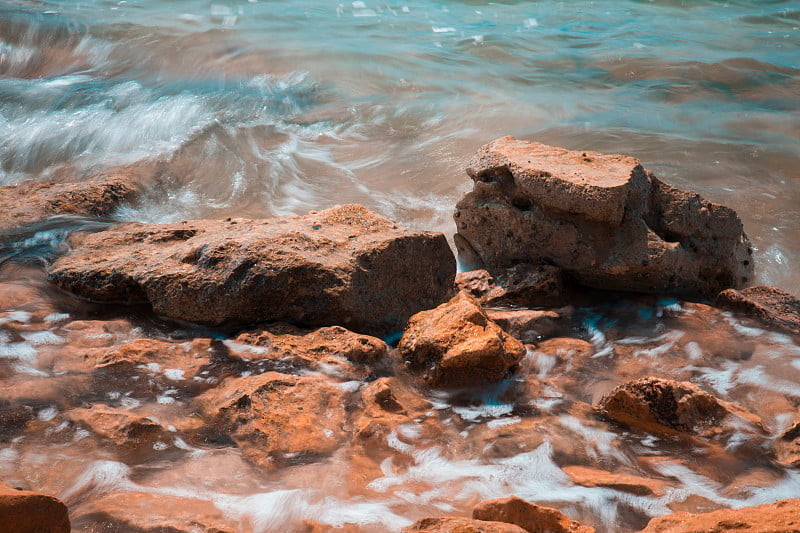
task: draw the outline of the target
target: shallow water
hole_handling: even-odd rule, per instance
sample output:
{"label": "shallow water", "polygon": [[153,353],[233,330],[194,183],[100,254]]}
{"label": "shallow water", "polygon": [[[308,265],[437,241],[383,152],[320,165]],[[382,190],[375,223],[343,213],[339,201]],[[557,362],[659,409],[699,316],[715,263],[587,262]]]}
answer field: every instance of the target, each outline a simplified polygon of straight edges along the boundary
{"label": "shallow water", "polygon": [[[800,3],[788,1],[538,1],[348,2],[236,0],[0,1],[0,185],[59,177],[78,180],[97,169],[134,166],[148,177],[149,190],[139,202],[119,208],[114,219],[159,222],[205,217],[289,215],[354,201],[412,226],[453,233],[452,207],[471,184],[463,171],[468,158],[483,144],[505,134],[562,146],[635,155],[661,178],[737,209],[756,248],[758,280],[798,294],[800,267]],[[187,496],[212,503],[239,521],[242,531],[283,531],[310,518],[329,525],[356,523],[375,530],[396,529],[425,514],[466,514],[477,500],[512,494],[553,504],[604,530],[636,530],[650,517],[682,506],[693,511],[771,501],[800,494],[797,472],[755,460],[747,451],[747,432],[703,453],[715,457],[704,464],[682,446],[613,431],[606,423],[592,422],[576,405],[591,404],[618,382],[652,372],[693,381],[758,413],[773,437],[789,424],[800,394],[800,354],[793,341],[727,317],[725,340],[708,334],[719,323],[691,322],[692,311],[676,302],[623,300],[621,305],[590,303],[576,309],[571,333],[592,341],[594,354],[578,371],[551,356],[531,352],[523,375],[537,375],[545,387],[534,396],[497,394],[464,402],[432,396],[430,414],[397,430],[373,479],[360,485],[343,484],[340,473],[353,468],[348,446],[326,461],[267,475],[248,465],[233,448],[199,449],[177,436],[153,457],[120,457],[95,438],[64,422],[59,398],[66,394],[74,402],[110,401],[133,410],[159,409],[167,419],[184,416],[185,403],[168,386],[155,399],[113,390],[118,396],[97,398],[53,369],[64,351],[115,346],[144,335],[183,343],[188,336],[217,334],[161,322],[137,310],[103,310],[71,299],[46,286],[40,267],[63,249],[63,236],[76,229],[97,229],[108,222],[64,217],[0,238],[0,375],[20,390],[40,388],[31,404],[46,434],[3,437],[0,477],[62,496],[73,508],[77,531],[93,531],[90,502],[98,494],[116,490]],[[631,471],[669,484],[662,495],[645,497],[571,483],[561,467],[587,463]],[[102,329],[69,329],[74,320],[108,321]],[[62,479],[49,479],[42,464],[63,465]],[[508,434],[488,449],[486,435]]]}

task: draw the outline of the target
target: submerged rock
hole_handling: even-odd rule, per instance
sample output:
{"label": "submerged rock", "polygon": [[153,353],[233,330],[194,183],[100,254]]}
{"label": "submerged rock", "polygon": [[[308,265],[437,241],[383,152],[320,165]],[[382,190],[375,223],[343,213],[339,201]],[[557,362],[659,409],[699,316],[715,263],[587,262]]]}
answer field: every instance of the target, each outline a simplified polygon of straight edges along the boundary
{"label": "submerged rock", "polygon": [[436,306],[449,295],[455,273],[455,260],[443,234],[405,229],[360,206],[337,207],[306,216],[260,220],[195,221],[161,225],[125,224],[75,243],[75,251],[55,262],[48,277],[54,284],[89,299],[110,302],[149,302],[157,314],[201,324],[243,324],[283,320],[309,326],[343,325],[355,331],[381,335],[400,330],[413,313]]}
{"label": "submerged rock", "polygon": [[558,510],[533,504],[515,496],[502,499],[490,500],[482,502],[473,509],[472,515],[474,519],[489,521],[505,522],[519,526],[529,533],[594,533],[595,529],[570,518]]}
{"label": "submerged rock", "polygon": [[718,430],[728,416],[736,417],[742,422],[760,427],[760,420],[743,409],[729,402],[724,402],[705,392],[691,382],[682,382],[648,377],[624,383],[608,393],[601,400],[596,409],[608,418],[624,425],[658,433],[701,433]]}
{"label": "submerged rock", "polygon": [[563,304],[565,296],[564,278],[562,269],[548,265],[538,265],[521,264],[505,269],[495,269],[492,274],[483,269],[463,272],[456,275],[456,287],[475,297],[486,307],[555,307]]}
{"label": "submerged rock", "polygon": [[723,291],[717,296],[716,303],[718,307],[747,315],[757,319],[767,327],[779,329],[800,336],[800,299],[780,289],[770,286],[756,286],[739,291],[730,289]]}
{"label": "submerged rock", "polygon": [[737,532],[784,533],[800,531],[800,499],[788,499],[775,503],[743,508],[735,510],[725,509],[703,514],[692,514],[685,512],[680,512],[665,516],[653,518],[641,533],[680,533]]}
{"label": "submerged rock", "polygon": [[0,481],[0,531],[6,532],[35,533],[39,532],[54,533],[70,533],[71,527],[67,508],[64,503],[52,496],[30,491],[12,489]]}
{"label": "submerged rock", "polygon": [[96,176],[76,183],[28,182],[13,186],[0,187],[0,210],[3,214],[0,224],[0,233],[16,228],[40,222],[54,215],[80,215],[103,216],[109,215],[122,201],[131,200],[139,193],[137,183],[124,173]]}
{"label": "submerged rock", "polygon": [[477,300],[464,292],[459,292],[454,298],[434,309],[418,313],[412,317],[398,345],[399,352],[410,370],[421,375],[424,382],[429,386],[439,388],[459,388],[498,382],[505,378],[509,370],[521,360],[525,353],[524,344],[506,333],[496,324],[489,319]]}
{"label": "submerged rock", "polygon": [[301,377],[273,372],[268,372],[261,375],[229,379],[217,388],[203,394],[197,400],[209,423],[204,433],[214,440],[232,439],[242,451],[244,457],[262,467],[268,469],[316,461],[331,454],[340,447],[345,438],[346,406],[347,395],[344,389],[318,376]]}
{"label": "submerged rock", "polygon": [[545,337],[552,337],[561,331],[567,329],[568,321],[565,311],[513,309],[486,309],[485,311],[490,320],[496,323],[505,331],[512,336],[526,343],[536,342]]}
{"label": "submerged rock", "polygon": [[134,448],[147,448],[152,449],[156,443],[171,442],[170,432],[153,418],[135,414],[125,409],[111,407],[103,405],[95,405],[91,408],[77,408],[69,411],[66,416],[74,423],[90,428],[92,432],[111,441],[118,446]]}
{"label": "submerged rock", "polygon": [[505,136],[484,146],[468,165],[467,172],[474,182],[474,188],[458,204],[454,215],[461,247],[479,256],[488,270],[507,267],[520,263],[548,263],[559,267],[578,282],[595,288],[645,292],[696,295],[713,295],[723,289],[742,287],[753,280],[752,250],[739,218],[732,209],[704,200],[697,194],[672,187],[660,181],[634,158],[590,152],[574,152]]}
{"label": "submerged rock", "polygon": [[800,467],[800,422],[796,422],[776,440],[774,442],[774,448],[775,454],[778,460],[784,463],[789,464],[795,467]]}
{"label": "submerged rock", "polygon": [[512,524],[502,522],[488,521],[455,517],[433,517],[419,520],[412,525],[402,530],[405,533],[525,533],[526,530]]}

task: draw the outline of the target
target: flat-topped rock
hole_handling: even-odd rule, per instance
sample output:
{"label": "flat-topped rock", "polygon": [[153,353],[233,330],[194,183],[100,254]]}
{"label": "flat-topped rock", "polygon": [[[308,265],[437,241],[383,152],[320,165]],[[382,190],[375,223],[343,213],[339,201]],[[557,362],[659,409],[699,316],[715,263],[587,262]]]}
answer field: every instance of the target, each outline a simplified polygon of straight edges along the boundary
{"label": "flat-topped rock", "polygon": [[98,175],[78,182],[62,183],[29,181],[13,186],[0,187],[0,212],[4,213],[0,221],[0,233],[16,228],[40,222],[54,215],[77,215],[104,216],[109,214],[123,201],[132,199],[139,193],[137,183],[126,173],[111,173],[107,175]]}
{"label": "flat-topped rock", "polygon": [[475,269],[480,264],[491,272],[521,263],[554,265],[580,284],[597,288],[641,292],[712,296],[724,289],[742,287],[752,282],[754,269],[750,245],[737,214],[727,207],[706,201],[697,194],[672,187],[660,181],[632,157],[575,151],[504,137],[484,146],[466,168],[475,187],[457,204],[454,216],[457,227],[455,241],[461,257]]}
{"label": "flat-topped rock", "polygon": [[124,224],[73,243],[75,250],[54,263],[48,278],[60,287],[92,300],[108,302],[149,302],[160,315],[202,324],[244,324],[283,320],[306,326],[341,325],[358,332],[383,335],[401,329],[411,314],[437,305],[449,295],[455,274],[455,260],[443,234],[406,229],[357,205],[337,207],[302,217],[253,220],[238,219],[222,221],[201,220],[162,225]]}
{"label": "flat-topped rock", "polygon": [[624,208],[632,187],[647,181],[646,173],[637,159],[628,156],[603,154],[589,151],[575,152],[534,142],[519,140],[512,137],[503,137],[481,148],[467,166],[467,174],[475,181],[496,181],[515,189],[513,198],[522,206],[527,202],[535,202],[542,206],[567,213],[578,213],[592,220],[617,225],[621,222]]}
{"label": "flat-topped rock", "polygon": [[695,514],[680,512],[664,516],[653,518],[641,533],[706,533],[710,532],[765,533],[786,533],[800,531],[800,499],[789,499],[770,504],[735,509],[724,509],[708,513]]}

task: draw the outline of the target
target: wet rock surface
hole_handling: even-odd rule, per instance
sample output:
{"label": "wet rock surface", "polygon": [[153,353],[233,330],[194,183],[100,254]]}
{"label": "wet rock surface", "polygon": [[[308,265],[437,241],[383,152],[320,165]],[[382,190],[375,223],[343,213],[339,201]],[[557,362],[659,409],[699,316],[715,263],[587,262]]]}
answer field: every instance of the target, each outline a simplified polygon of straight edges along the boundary
{"label": "wet rock surface", "polygon": [[15,489],[0,482],[0,530],[7,532],[32,533],[70,533],[71,528],[66,505],[55,497],[30,491]]}
{"label": "wet rock surface", "polygon": [[420,375],[425,383],[432,387],[456,388],[483,385],[500,381],[505,378],[509,370],[520,361],[525,352],[523,344],[507,334],[496,324],[489,320],[476,299],[461,291],[452,300],[430,311],[424,311],[412,317],[398,345],[399,353],[410,370]]}
{"label": "wet rock surface", "polygon": [[768,327],[785,331],[800,336],[800,299],[791,294],[772,286],[758,286],[746,288],[740,291],[729,289],[721,292],[716,299],[716,306],[749,316],[758,320]]}
{"label": "wet rock surface", "polygon": [[[243,324],[279,320],[314,326],[342,325],[359,332],[383,334],[399,330],[414,312],[436,306],[449,294],[455,272],[455,261],[443,234],[407,230],[359,206],[343,206],[300,217],[260,220],[198,221],[163,225],[125,224],[75,243],[75,251],[55,262],[48,278],[60,287],[92,300],[108,302],[147,302],[161,315],[202,324]],[[413,268],[408,267],[408,258],[414,258]]]}
{"label": "wet rock surface", "polygon": [[732,532],[784,533],[800,531],[800,500],[790,499],[771,504],[748,507],[736,510],[726,509],[704,514],[678,513],[653,519],[641,533],[685,533]]}
{"label": "wet rock surface", "polygon": [[19,185],[0,187],[0,212],[4,213],[0,221],[0,233],[36,223],[55,215],[107,216],[123,202],[133,200],[139,192],[139,185],[126,173],[112,174],[96,176],[74,183],[59,183],[25,182]]}
{"label": "wet rock surface", "polygon": [[571,519],[556,509],[538,506],[522,499],[513,496],[508,498],[481,502],[475,507],[472,514],[473,518],[481,520],[504,522],[519,526],[529,533],[594,533],[595,529]]}
{"label": "wet rock surface", "polygon": [[484,269],[458,273],[455,280],[456,288],[464,291],[477,298],[485,307],[556,307],[562,305],[566,298],[565,280],[561,269],[550,265],[541,265],[519,264],[509,268],[494,269],[492,274]]}
{"label": "wet rock surface", "polygon": [[660,181],[634,158],[593,152],[574,152],[505,136],[484,146],[469,163],[467,172],[474,182],[474,188],[458,204],[454,215],[461,247],[475,253],[489,270],[525,263],[548,263],[559,267],[578,282],[595,288],[647,292],[713,296],[720,290],[745,286],[753,281],[752,249],[735,212],[726,207],[706,201],[696,194],[672,187]]}

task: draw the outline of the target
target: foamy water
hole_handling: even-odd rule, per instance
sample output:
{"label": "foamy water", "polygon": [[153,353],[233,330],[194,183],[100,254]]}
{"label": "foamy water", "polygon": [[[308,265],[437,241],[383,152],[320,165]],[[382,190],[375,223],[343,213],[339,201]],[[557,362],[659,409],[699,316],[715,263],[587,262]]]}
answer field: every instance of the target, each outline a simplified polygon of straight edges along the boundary
{"label": "foamy water", "polygon": [[[0,2],[0,185],[57,178],[79,180],[95,170],[136,167],[148,185],[141,199],[114,212],[113,219],[158,222],[203,217],[292,215],[354,201],[414,227],[452,232],[453,205],[471,185],[463,170],[468,159],[483,143],[507,134],[561,146],[634,155],[665,180],[737,209],[756,248],[758,279],[798,294],[800,249],[800,8],[796,2],[715,1],[473,2],[322,2],[99,0],[88,2]],[[695,511],[760,504],[800,494],[797,472],[753,456],[792,423],[800,395],[800,350],[794,340],[724,313],[709,317],[691,304],[668,299],[587,304],[575,309],[571,331],[591,344],[592,354],[528,352],[520,375],[472,398],[428,393],[428,408],[388,432],[362,482],[343,479],[365,467],[352,461],[361,452],[349,439],[331,458],[270,473],[257,470],[233,447],[198,445],[178,422],[188,418],[193,388],[217,384],[215,375],[190,376],[168,364],[152,363],[138,370],[150,389],[108,381],[87,389],[65,355],[112,348],[146,336],[186,344],[191,337],[222,337],[222,333],[162,322],[140,309],[105,309],[68,298],[45,284],[41,267],[65,249],[64,238],[75,229],[97,230],[109,221],[58,217],[0,237],[0,374],[9,393],[25,399],[33,430],[0,434],[0,479],[58,495],[70,505],[76,531],[93,531],[93,500],[115,492],[182,497],[210,504],[236,522],[241,531],[289,531],[310,520],[332,527],[354,523],[368,531],[398,530],[420,516],[468,513],[476,501],[512,494],[554,506],[605,531],[637,530],[651,517],[681,508]],[[621,430],[593,416],[588,407],[621,381],[651,374],[690,381],[761,416],[765,434],[738,425],[712,444],[677,444],[652,435]],[[103,402],[134,413],[153,413],[167,430],[149,449],[126,455],[69,418],[69,407]],[[564,468],[578,465],[631,473],[664,484],[660,492],[646,496],[574,483]],[[242,361],[239,377],[265,371],[255,361],[266,349],[225,340],[224,347]],[[367,385],[324,363],[311,372],[329,377],[353,398]],[[299,373],[292,362],[272,361],[272,369]]]}

